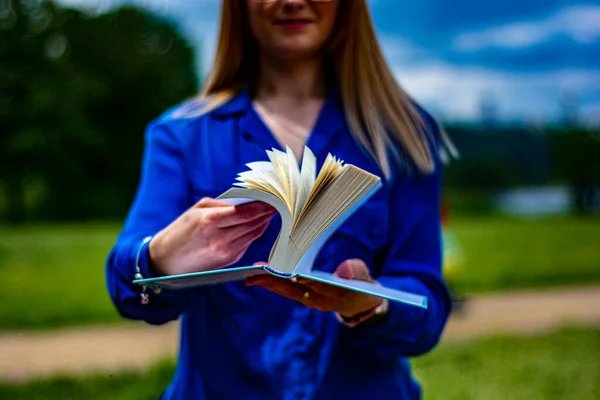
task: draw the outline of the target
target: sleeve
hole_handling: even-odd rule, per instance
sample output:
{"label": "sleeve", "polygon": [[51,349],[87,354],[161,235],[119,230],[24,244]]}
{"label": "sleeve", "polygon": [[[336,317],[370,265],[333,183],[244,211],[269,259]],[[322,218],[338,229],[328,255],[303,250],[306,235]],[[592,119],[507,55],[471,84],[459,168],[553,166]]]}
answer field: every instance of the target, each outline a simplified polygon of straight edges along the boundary
{"label": "sleeve", "polygon": [[372,357],[379,362],[391,361],[401,357],[417,356],[426,353],[438,343],[451,310],[451,300],[442,275],[442,251],[440,214],[441,210],[441,163],[432,174],[412,174],[391,184],[390,235],[392,239],[387,256],[381,266],[379,275],[374,278],[385,286],[426,296],[428,300],[428,308],[424,309],[390,301],[387,315],[382,320],[372,324],[360,324],[352,328],[343,327],[346,340],[354,347],[362,351],[365,356]]}
{"label": "sleeve", "polygon": [[106,279],[108,292],[118,312],[125,318],[144,321],[156,325],[165,323],[178,318],[194,294],[194,290],[164,290],[157,294],[149,290],[150,300],[146,305],[141,303],[142,286],[132,283],[136,271],[135,262],[139,251],[139,264],[142,275],[147,278],[152,276],[149,266],[149,243],[143,240],[154,235],[169,224],[189,207],[192,196],[188,177],[184,162],[184,156],[175,136],[166,123],[153,121],[145,131],[145,144],[140,179],[135,198],[126,218],[124,226],[106,260]]}

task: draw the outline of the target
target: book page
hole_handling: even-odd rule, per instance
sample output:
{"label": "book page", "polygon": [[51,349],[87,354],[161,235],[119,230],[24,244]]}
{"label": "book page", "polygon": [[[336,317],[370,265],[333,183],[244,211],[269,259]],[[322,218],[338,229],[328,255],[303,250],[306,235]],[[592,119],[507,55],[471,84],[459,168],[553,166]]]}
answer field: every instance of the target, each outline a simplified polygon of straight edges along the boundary
{"label": "book page", "polygon": [[248,180],[233,184],[234,187],[240,187],[250,189],[263,191],[267,193],[274,194],[283,201],[284,200],[279,194],[275,188],[271,186],[268,182],[259,178],[252,180]]}
{"label": "book page", "polygon": [[316,181],[316,158],[310,149],[305,146],[303,154],[302,165],[300,176],[299,184],[297,188],[297,191],[294,214],[294,222],[297,221],[303,208]]}
{"label": "book page", "polygon": [[295,264],[289,265],[288,255],[289,241],[293,224],[291,212],[287,206],[288,205],[276,196],[272,194],[257,190],[236,188],[231,188],[216,198],[222,200],[231,204],[252,199],[265,202],[273,206],[278,211],[281,218],[281,226],[279,234],[276,241],[271,250],[268,262],[269,271],[287,275],[289,271],[293,270]]}
{"label": "book page", "polygon": [[238,174],[238,178],[235,179],[243,182],[247,185],[237,184],[233,185],[250,188],[247,184],[251,183],[266,188],[266,191],[276,195],[285,202],[285,191],[282,186],[281,183],[272,163],[264,161],[262,162],[254,162],[246,164],[252,171],[245,171]]}
{"label": "book page", "polygon": [[300,184],[300,173],[296,158],[293,152],[289,146],[286,146],[286,152],[287,158],[286,160],[288,173],[290,192],[290,210],[293,216],[295,215],[298,189]]}
{"label": "book page", "polygon": [[273,148],[272,152],[267,150],[267,153],[276,173],[277,173],[280,182],[284,192],[285,201],[291,211],[293,211],[291,206],[290,181],[288,174],[288,169],[286,165],[287,158],[286,154]]}
{"label": "book page", "polygon": [[331,183],[343,170],[342,163],[329,153],[313,185],[301,212],[297,219],[298,221],[302,219],[305,214],[309,211],[312,204],[321,191]]}
{"label": "book page", "polygon": [[297,263],[304,254],[315,242],[321,236],[339,221],[341,216],[350,214],[345,213],[354,205],[361,204],[360,199],[369,193],[372,188],[376,187],[379,181],[378,177],[351,165],[346,165],[343,169],[341,174],[315,196],[308,211],[304,211],[303,216],[293,228],[291,241],[294,248],[290,250],[290,263]]}

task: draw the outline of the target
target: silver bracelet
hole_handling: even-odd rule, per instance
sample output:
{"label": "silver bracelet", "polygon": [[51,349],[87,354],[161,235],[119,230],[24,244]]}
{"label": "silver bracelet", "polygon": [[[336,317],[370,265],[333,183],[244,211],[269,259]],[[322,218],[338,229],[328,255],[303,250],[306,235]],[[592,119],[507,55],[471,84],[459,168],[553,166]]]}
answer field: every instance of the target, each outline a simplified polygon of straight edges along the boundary
{"label": "silver bracelet", "polygon": [[[136,271],[134,277],[137,281],[138,280],[144,279],[139,265],[139,261],[141,250],[147,242],[148,243],[154,236],[146,236],[142,241],[138,249],[136,257],[135,266]],[[141,300],[141,304],[145,305],[149,303],[150,299],[149,294],[145,291],[147,291],[148,286],[142,284],[142,293],[140,294]],[[160,288],[153,288],[153,291],[157,294],[159,294],[161,290]]]}

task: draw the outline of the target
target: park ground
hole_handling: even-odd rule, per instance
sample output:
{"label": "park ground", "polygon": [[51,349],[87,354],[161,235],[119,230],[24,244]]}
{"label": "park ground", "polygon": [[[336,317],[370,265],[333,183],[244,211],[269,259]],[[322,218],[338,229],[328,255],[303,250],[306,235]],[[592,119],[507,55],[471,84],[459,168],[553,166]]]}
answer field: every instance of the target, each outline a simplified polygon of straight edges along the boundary
{"label": "park ground", "polygon": [[[524,220],[501,217],[462,217],[453,221],[452,227],[465,256],[456,285],[470,297],[464,313],[452,317],[441,344],[431,353],[413,360],[416,375],[423,384],[426,399],[600,399],[600,252],[596,243],[600,233],[600,220],[569,217],[538,220]],[[177,342],[177,323],[154,327],[120,321],[110,304],[104,290],[103,261],[119,229],[113,224],[0,228],[0,267],[5,283],[0,298],[0,399],[76,399],[153,399],[168,382],[172,373]]]}

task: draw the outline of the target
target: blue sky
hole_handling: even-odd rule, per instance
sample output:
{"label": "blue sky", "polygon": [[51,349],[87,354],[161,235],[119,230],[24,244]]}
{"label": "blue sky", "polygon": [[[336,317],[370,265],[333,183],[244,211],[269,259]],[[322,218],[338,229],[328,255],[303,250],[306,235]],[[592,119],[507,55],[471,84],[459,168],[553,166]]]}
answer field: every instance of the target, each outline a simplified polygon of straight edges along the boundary
{"label": "blue sky", "polygon": [[[555,120],[560,117],[559,98],[567,98],[575,100],[580,119],[600,125],[600,1],[534,0],[506,0],[494,2],[472,0],[369,0],[372,15],[385,54],[400,84],[439,118],[446,121],[452,120],[475,121],[480,118],[480,105],[483,98],[493,102],[498,119],[510,121],[517,120],[532,123]],[[204,72],[209,68],[214,52],[220,0],[61,0],[66,4],[104,9],[126,2],[145,6],[177,20],[190,40],[201,47],[200,66]]]}

